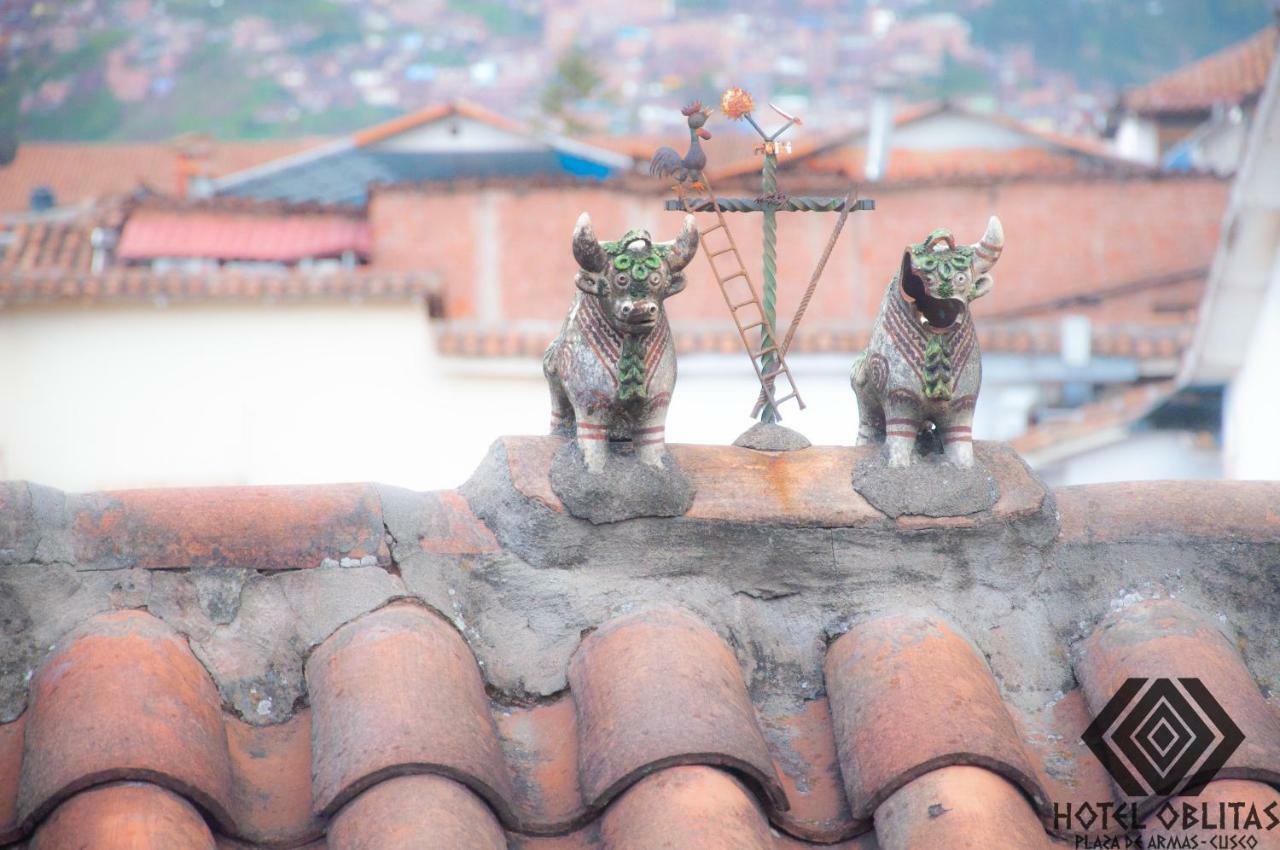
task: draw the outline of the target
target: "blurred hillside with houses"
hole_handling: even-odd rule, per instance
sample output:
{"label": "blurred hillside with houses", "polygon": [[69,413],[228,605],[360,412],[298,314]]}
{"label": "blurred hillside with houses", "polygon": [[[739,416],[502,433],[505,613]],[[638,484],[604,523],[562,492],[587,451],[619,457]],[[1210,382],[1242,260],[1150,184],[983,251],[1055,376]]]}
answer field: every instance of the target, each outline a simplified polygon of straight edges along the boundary
{"label": "blurred hillside with houses", "polygon": [[[1247,357],[1204,368],[1207,303],[1216,336],[1249,339],[1271,289],[1268,194],[1240,195],[1237,172],[1264,186],[1278,143],[1271,126],[1276,30],[1248,4],[1221,4],[1221,31],[1252,20],[1237,39],[1205,53],[1189,35],[1185,62],[1117,86],[1145,66],[1101,57],[1087,74],[1053,70],[1061,49],[994,50],[977,32],[1017,34],[1016,16],[991,24],[1004,2],[960,4],[971,20],[918,3],[884,4],[850,13],[840,4],[802,3],[745,20],[708,4],[549,4],[525,9],[464,3],[320,3],[315,17],[279,15],[271,2],[225,23],[236,2],[110,3],[133,28],[103,61],[137,74],[128,119],[151,122],[157,139],[128,141],[143,130],[122,123],[93,142],[21,138],[0,177],[0,475],[74,490],[163,484],[282,483],[374,479],[417,488],[456,486],[498,434],[544,431],[548,406],[539,361],[572,299],[575,268],[568,242],[576,216],[588,210],[602,239],[639,225],[670,239],[680,218],[662,208],[671,186],[648,176],[647,159],[659,144],[681,144],[681,98],[717,99],[722,81],[754,86],[805,117],[779,167],[780,188],[793,195],[844,195],[853,186],[877,208],[851,217],[788,359],[810,407],[786,420],[816,443],[852,443],[857,419],[847,375],[905,245],[944,225],[971,241],[996,212],[1009,238],[992,295],[974,306],[985,365],[975,436],[1013,441],[1052,483],[1168,477],[1256,476],[1271,461],[1224,448],[1224,411],[1251,406],[1228,390]],[[688,289],[668,304],[682,371],[667,429],[673,442],[727,443],[746,426],[755,381],[704,261],[696,260]],[[267,102],[243,98],[234,78],[167,112],[186,68],[174,40],[258,58],[241,66],[304,75],[279,90],[327,100],[314,112],[331,124],[257,110],[249,127],[219,112]],[[84,3],[5,9],[7,46],[29,51],[76,43],[108,4]],[[790,316],[828,235],[831,217],[783,213],[779,228],[779,316]],[[758,196],[760,157],[735,123],[713,116],[707,174],[721,196]],[[84,78],[48,89],[49,78],[19,99],[23,134],[95,90]],[[380,77],[325,73],[289,58],[319,39],[314,55],[378,56]],[[465,61],[414,73],[408,43],[430,23],[426,51],[454,51]],[[983,93],[963,98],[930,78],[963,75],[984,68]],[[731,222],[745,257],[760,256],[759,222],[743,215]],[[496,67],[489,77],[463,42],[433,41],[469,27]],[[1249,246],[1224,242],[1223,218],[1255,222]],[[354,22],[355,41],[325,42],[315,26]],[[1267,267],[1252,284],[1253,311],[1231,268]],[[142,47],[173,64],[161,85]],[[434,442],[454,447],[449,453],[414,451]],[[124,77],[107,73],[98,82],[114,90]],[[575,44],[588,59],[561,62]],[[793,70],[806,83],[778,87]]]}
{"label": "blurred hillside with houses", "polygon": [[433,103],[464,99],[551,131],[633,136],[679,129],[672,107],[731,85],[743,86],[822,128],[843,128],[877,90],[890,87],[910,101],[948,99],[1074,134],[1100,131],[1117,92],[1175,69],[1253,33],[1270,22],[1266,0],[1034,3],[1023,0],[787,0],[761,0],[746,7],[723,0],[546,0],[8,0],[0,10],[1,122],[23,139],[154,141],[193,131],[231,139],[346,133]]}

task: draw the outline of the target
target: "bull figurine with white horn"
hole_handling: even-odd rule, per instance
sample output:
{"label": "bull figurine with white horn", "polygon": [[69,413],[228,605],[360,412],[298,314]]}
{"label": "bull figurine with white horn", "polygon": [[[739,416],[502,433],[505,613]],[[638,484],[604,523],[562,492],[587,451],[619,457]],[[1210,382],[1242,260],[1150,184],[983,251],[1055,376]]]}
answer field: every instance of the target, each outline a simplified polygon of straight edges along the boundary
{"label": "bull figurine with white horn", "polygon": [[990,272],[1003,250],[1004,236],[1000,221],[993,215],[981,240],[973,245],[958,245],[948,229],[935,230],[922,242],[906,246],[899,270],[886,291],[867,349],[854,364],[851,377],[859,408],[858,444],[886,443],[889,468],[910,466],[921,430],[931,429],[941,441],[946,459],[957,468],[973,468],[972,421],[981,381],[980,352],[969,304],[990,291],[994,283]]}
{"label": "bull figurine with white horn", "polygon": [[666,458],[665,421],[676,378],[676,356],[663,301],[685,289],[684,269],[697,253],[699,235],[693,216],[686,216],[680,236],[669,242],[654,242],[647,231],[634,228],[617,241],[598,242],[587,212],[579,217],[573,236],[573,252],[579,268],[576,278],[577,293],[563,327],[544,355],[543,369],[551,390],[551,432],[575,438],[588,473],[603,473],[612,446],[629,443],[640,463],[661,469]]}

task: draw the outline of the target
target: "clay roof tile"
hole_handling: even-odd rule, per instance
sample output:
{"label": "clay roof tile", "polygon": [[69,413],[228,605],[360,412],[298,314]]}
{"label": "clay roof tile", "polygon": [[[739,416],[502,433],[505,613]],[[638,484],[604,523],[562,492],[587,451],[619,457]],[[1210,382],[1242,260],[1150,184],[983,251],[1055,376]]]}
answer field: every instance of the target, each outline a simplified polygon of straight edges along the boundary
{"label": "clay roof tile", "polygon": [[942,767],[959,764],[979,765],[1008,779],[1039,809],[1045,810],[1048,804],[1017,729],[988,667],[969,642],[942,618],[927,614],[902,614],[877,618],[855,626],[832,645],[826,659],[826,680],[846,790],[854,816],[868,819],[883,802],[913,779]]}
{"label": "clay roof tile", "polygon": [[231,769],[218,692],[182,637],[158,619],[146,613],[126,610],[97,616],[63,642],[34,676],[24,737],[24,756],[17,798],[18,820],[29,830],[64,800],[90,785],[121,779],[145,779],[173,788],[196,803],[227,831],[235,829],[231,817]]}
{"label": "clay roof tile", "polygon": [[63,804],[43,823],[30,844],[30,850],[68,850],[80,847],[90,847],[101,850],[215,850],[214,837],[199,811],[180,795],[159,786],[140,782],[128,782],[100,786],[76,795]]}
{"label": "clay roof tile", "polygon": [[343,627],[311,655],[306,666],[308,688],[312,692],[314,755],[314,803],[317,811],[329,817],[355,796],[388,776],[411,771],[444,774],[466,784],[510,821],[511,779],[504,761],[479,670],[471,651],[454,627],[438,615],[415,605],[399,604],[371,613]]}
{"label": "clay roof tile", "polygon": [[760,794],[780,811],[789,806],[775,773],[736,658],[715,632],[689,614],[675,610],[655,610],[612,621],[587,638],[569,665],[569,682],[578,711],[581,748],[580,765],[584,794],[597,805],[605,805],[639,775],[659,765],[708,761],[736,769],[759,789]]}

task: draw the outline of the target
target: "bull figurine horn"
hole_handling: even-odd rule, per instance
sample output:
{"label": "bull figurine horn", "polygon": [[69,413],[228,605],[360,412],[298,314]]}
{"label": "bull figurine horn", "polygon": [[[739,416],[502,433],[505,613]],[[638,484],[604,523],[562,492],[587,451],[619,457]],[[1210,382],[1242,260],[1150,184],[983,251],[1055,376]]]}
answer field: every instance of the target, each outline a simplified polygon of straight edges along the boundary
{"label": "bull figurine horn", "polygon": [[674,273],[681,271],[693,258],[696,254],[699,241],[699,234],[694,216],[686,214],[681,232],[676,239],[661,245],[669,249],[667,260],[670,271]]}
{"label": "bull figurine horn", "polygon": [[984,234],[980,241],[971,246],[975,250],[974,271],[975,276],[984,274],[990,270],[999,258],[1003,249],[1004,237],[1002,226],[997,216],[991,216]]}
{"label": "bull figurine horn", "polygon": [[573,252],[575,259],[581,268],[588,272],[598,274],[604,271],[608,262],[606,254],[596,238],[588,212],[582,212],[576,224],[573,237]]}

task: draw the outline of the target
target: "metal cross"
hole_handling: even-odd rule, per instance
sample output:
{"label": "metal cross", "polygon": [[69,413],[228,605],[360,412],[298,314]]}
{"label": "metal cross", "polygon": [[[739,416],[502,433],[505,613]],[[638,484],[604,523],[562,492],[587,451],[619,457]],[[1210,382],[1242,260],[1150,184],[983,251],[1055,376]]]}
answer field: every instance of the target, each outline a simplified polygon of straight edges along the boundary
{"label": "metal cross", "polygon": [[[776,253],[776,212],[842,212],[847,199],[834,197],[789,197],[778,194],[776,174],[778,146],[777,139],[787,130],[802,123],[799,118],[789,115],[771,104],[771,108],[788,120],[785,125],[768,135],[754,119],[749,110],[741,113],[762,138],[763,144],[756,150],[764,155],[762,171],[762,196],[756,199],[734,198],[703,198],[689,201],[689,210],[694,212],[713,211],[717,205],[721,212],[759,212],[763,214],[763,286],[762,305],[767,322],[761,329],[761,348],[766,349],[775,344],[769,333],[770,327],[776,329],[777,266]],[[779,422],[779,413],[773,405],[766,403],[760,410],[760,422]],[[850,212],[875,210],[875,200],[862,199],[850,206]],[[764,372],[772,372],[778,357],[772,353],[765,356]],[[684,209],[680,200],[666,200],[665,210],[676,211]],[[729,113],[730,91],[722,102],[729,117],[739,117]],[[740,92],[746,99],[746,105],[750,105],[750,96]],[[814,277],[821,273],[821,265]]]}

